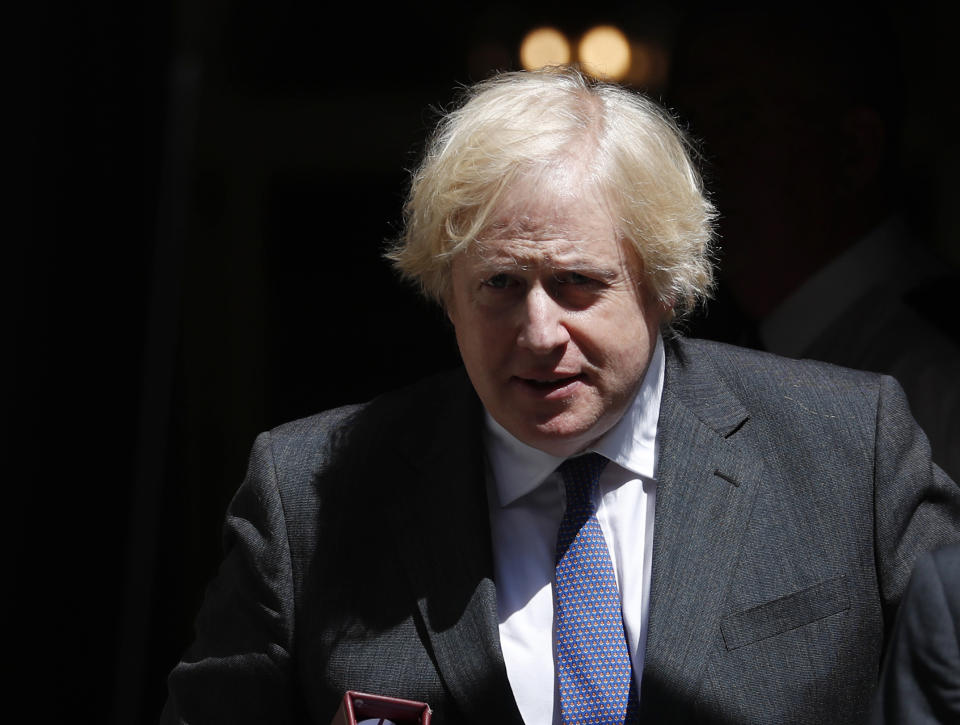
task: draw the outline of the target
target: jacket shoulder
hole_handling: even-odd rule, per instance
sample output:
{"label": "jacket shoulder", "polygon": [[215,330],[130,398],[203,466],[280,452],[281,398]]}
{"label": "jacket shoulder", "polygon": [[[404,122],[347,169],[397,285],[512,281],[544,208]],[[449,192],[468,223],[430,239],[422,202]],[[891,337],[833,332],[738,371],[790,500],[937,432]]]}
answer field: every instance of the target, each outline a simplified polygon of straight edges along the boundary
{"label": "jacket shoulder", "polygon": [[719,371],[741,371],[748,375],[769,372],[776,377],[821,379],[854,382],[861,384],[879,384],[880,374],[844,367],[816,360],[787,358],[771,353],[709,340],[678,337],[669,343],[677,356],[685,363],[692,358],[709,359]]}
{"label": "jacket shoulder", "polygon": [[712,377],[720,384],[724,384],[746,404],[762,404],[766,401],[775,401],[778,406],[790,401],[822,403],[825,410],[836,408],[847,409],[860,403],[875,409],[882,388],[900,388],[892,378],[875,373],[852,369],[814,360],[785,358],[769,353],[706,340],[679,338],[671,341],[671,363],[675,376],[680,372],[685,380],[707,380]]}
{"label": "jacket shoulder", "polygon": [[385,393],[367,402],[342,406],[282,424],[261,435],[259,440],[268,441],[280,484],[299,486],[314,478],[330,464],[332,458],[350,454],[362,457],[374,457],[382,447],[396,447],[398,441],[412,437],[427,437],[421,430],[444,418],[446,409],[473,391],[464,371],[459,369],[433,375],[406,387]]}
{"label": "jacket shoulder", "polygon": [[[874,455],[880,429],[899,428],[912,434],[917,429],[909,415],[909,407],[900,386],[890,377],[809,360],[797,360],[714,342],[681,338],[670,342],[664,387],[686,407],[708,423],[730,416],[740,422],[750,420],[746,429],[764,451],[770,441],[791,440],[791,448],[822,449],[825,440],[847,460],[860,460],[868,466]],[[785,449],[777,444],[771,455],[786,456]]]}

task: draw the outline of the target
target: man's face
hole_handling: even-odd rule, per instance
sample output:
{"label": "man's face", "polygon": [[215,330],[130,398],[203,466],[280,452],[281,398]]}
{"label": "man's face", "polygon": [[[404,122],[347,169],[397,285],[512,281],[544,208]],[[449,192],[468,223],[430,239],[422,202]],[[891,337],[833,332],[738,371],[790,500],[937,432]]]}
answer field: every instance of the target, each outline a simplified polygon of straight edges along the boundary
{"label": "man's face", "polygon": [[452,262],[452,285],[446,303],[466,369],[483,404],[495,420],[522,442],[557,456],[568,456],[585,448],[612,427],[626,410],[643,378],[664,311],[661,306],[648,302],[618,240],[613,223],[595,193],[557,191],[556,185],[532,183],[508,196],[525,200],[505,206],[484,238]]}

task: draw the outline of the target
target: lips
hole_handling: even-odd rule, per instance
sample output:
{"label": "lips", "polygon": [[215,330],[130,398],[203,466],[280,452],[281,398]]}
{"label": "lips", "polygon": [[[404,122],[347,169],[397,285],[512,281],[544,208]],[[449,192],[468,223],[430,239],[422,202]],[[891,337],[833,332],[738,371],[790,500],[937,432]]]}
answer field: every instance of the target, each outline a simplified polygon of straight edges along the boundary
{"label": "lips", "polygon": [[529,377],[515,376],[514,381],[527,390],[538,395],[562,394],[576,384],[584,379],[584,375],[581,373],[576,375],[564,376],[551,375],[544,377]]}
{"label": "lips", "polygon": [[569,376],[569,377],[546,379],[525,379],[526,383],[535,387],[546,389],[561,386],[580,378],[580,376]]}

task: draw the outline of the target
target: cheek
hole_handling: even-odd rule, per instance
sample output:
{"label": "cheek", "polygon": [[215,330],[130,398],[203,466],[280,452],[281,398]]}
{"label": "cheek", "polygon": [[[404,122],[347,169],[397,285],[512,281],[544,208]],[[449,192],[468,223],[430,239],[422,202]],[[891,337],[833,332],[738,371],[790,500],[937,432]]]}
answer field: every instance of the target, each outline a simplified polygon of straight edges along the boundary
{"label": "cheek", "polygon": [[631,367],[631,363],[648,346],[651,338],[649,322],[644,314],[643,309],[632,300],[626,300],[620,304],[584,317],[577,325],[579,332],[577,338],[582,347],[596,357],[626,368]]}
{"label": "cheek", "polygon": [[[652,351],[656,333],[655,326],[652,332],[647,320],[638,313],[623,316],[607,325],[595,325],[588,343],[595,361],[601,368],[609,386],[611,394],[616,395],[628,389],[632,390],[638,380],[642,379]],[[598,334],[601,330],[606,334]]]}
{"label": "cheek", "polygon": [[454,321],[456,338],[464,363],[472,373],[481,373],[492,372],[497,362],[505,353],[505,336],[502,331],[481,316],[472,316]]}

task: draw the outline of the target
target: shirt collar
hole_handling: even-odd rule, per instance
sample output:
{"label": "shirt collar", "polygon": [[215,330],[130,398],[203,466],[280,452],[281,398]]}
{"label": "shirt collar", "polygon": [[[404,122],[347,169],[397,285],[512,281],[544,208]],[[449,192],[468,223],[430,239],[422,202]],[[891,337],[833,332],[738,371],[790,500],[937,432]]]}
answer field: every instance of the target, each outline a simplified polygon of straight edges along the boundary
{"label": "shirt collar", "polygon": [[[653,354],[642,382],[632,402],[618,422],[589,448],[639,476],[653,479],[655,464],[655,442],[664,377],[664,347],[662,339],[658,334]],[[500,505],[507,506],[539,486],[564,460],[523,443],[507,431],[485,411],[484,441],[493,476]]]}

